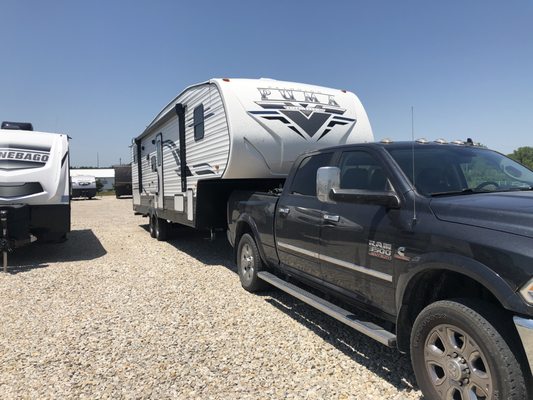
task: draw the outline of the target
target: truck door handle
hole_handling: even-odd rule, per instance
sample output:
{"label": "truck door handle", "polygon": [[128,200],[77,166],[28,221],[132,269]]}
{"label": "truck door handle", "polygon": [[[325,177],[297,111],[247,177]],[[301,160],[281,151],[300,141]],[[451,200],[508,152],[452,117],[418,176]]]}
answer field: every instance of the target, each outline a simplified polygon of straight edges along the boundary
{"label": "truck door handle", "polygon": [[335,222],[339,222],[340,218],[340,216],[338,215],[334,215],[324,214],[323,217],[324,220],[329,221]]}
{"label": "truck door handle", "polygon": [[290,212],[290,208],[286,207],[280,207],[279,206],[278,211],[281,215],[288,215]]}

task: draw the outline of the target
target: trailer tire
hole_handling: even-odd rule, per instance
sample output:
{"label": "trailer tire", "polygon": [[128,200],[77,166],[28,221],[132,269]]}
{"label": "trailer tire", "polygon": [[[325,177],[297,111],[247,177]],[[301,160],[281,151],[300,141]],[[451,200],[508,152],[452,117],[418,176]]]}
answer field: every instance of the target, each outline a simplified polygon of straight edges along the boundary
{"label": "trailer tire", "polygon": [[155,219],[158,218],[154,215],[149,215],[149,232],[151,237],[154,238],[156,237],[155,228]]}
{"label": "trailer tire", "polygon": [[255,240],[250,234],[246,233],[240,238],[237,253],[237,267],[241,285],[244,289],[250,292],[256,292],[268,288],[268,284],[259,278],[257,274],[264,268]]}
{"label": "trailer tire", "polygon": [[524,378],[524,372],[515,354],[520,354],[516,346],[516,340],[514,332],[504,327],[505,315],[492,305],[471,299],[456,299],[435,302],[423,309],[414,322],[411,338],[411,355],[412,363],[419,387],[428,399],[482,399],[486,398],[515,400],[528,398]]}
{"label": "trailer tire", "polygon": [[159,241],[166,241],[168,234],[168,223],[165,219],[159,218],[156,216],[154,216],[155,222],[154,229],[155,227],[155,238]]}

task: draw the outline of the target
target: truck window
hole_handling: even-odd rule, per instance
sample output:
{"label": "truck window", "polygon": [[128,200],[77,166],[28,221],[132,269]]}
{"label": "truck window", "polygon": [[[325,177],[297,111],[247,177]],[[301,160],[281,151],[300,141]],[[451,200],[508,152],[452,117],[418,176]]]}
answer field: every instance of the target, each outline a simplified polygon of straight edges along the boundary
{"label": "truck window", "polygon": [[292,184],[292,194],[297,194],[311,196],[316,196],[316,176],[318,168],[329,165],[332,157],[332,153],[323,153],[311,156],[310,156],[303,159],[296,172]]}
{"label": "truck window", "polygon": [[391,190],[388,180],[379,162],[370,154],[364,151],[351,151],[342,153],[340,164],[340,185],[341,189],[348,189],[371,190],[378,191]]}
{"label": "truck window", "polygon": [[[474,192],[529,190],[533,185],[533,172],[525,167],[506,157],[496,152],[483,148],[467,146],[439,146],[437,147],[417,147],[415,153],[415,185],[418,192],[427,196],[463,193],[467,191]],[[390,149],[389,152],[409,179],[413,182],[413,149]]]}

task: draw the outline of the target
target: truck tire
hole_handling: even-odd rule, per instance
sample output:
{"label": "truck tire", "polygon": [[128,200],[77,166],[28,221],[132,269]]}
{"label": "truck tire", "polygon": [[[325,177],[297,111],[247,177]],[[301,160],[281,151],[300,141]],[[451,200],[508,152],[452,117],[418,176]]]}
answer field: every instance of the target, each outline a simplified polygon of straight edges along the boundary
{"label": "truck tire", "polygon": [[495,307],[479,301],[467,299],[456,299],[436,302],[424,308],[415,320],[411,336],[411,356],[413,368],[419,385],[425,397],[432,399],[474,400],[479,399],[528,399],[527,395],[523,371],[515,355],[520,353],[516,348],[516,334],[511,330],[505,328],[505,314]]}
{"label": "truck tire", "polygon": [[255,241],[250,234],[244,234],[239,241],[237,253],[237,264],[238,272],[241,284],[244,289],[250,292],[255,292],[263,290],[268,287],[267,283],[258,278],[257,273],[264,267]]}
{"label": "truck tire", "polygon": [[154,228],[155,232],[155,238],[159,241],[166,241],[168,234],[168,223],[165,219],[159,218],[156,216],[154,216],[155,222]]}

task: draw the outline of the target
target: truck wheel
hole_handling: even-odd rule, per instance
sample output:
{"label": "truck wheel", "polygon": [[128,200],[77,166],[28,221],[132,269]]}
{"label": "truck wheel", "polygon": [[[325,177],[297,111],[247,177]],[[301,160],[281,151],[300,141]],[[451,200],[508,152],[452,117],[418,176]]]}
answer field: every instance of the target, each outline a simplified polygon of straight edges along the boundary
{"label": "truck wheel", "polygon": [[154,226],[155,230],[155,238],[159,241],[166,241],[168,232],[168,224],[166,220],[158,217],[154,216],[155,222]]}
{"label": "truck wheel", "polygon": [[523,372],[518,361],[510,347],[516,343],[513,331],[503,328],[505,322],[504,314],[494,307],[481,302],[465,299],[448,301],[438,301],[426,307],[416,318],[411,335],[411,353],[412,363],[419,387],[428,399],[474,400],[481,399],[527,399]]}
{"label": "truck wheel", "polygon": [[263,265],[257,246],[253,237],[249,234],[244,234],[241,238],[239,242],[237,256],[238,272],[241,284],[244,289],[250,292],[254,292],[262,290],[268,287],[267,283],[258,278],[257,273],[262,269]]}
{"label": "truck wheel", "polygon": [[155,228],[155,221],[157,217],[154,215],[150,215],[149,218],[149,229],[150,235],[153,239],[154,238],[156,237]]}

